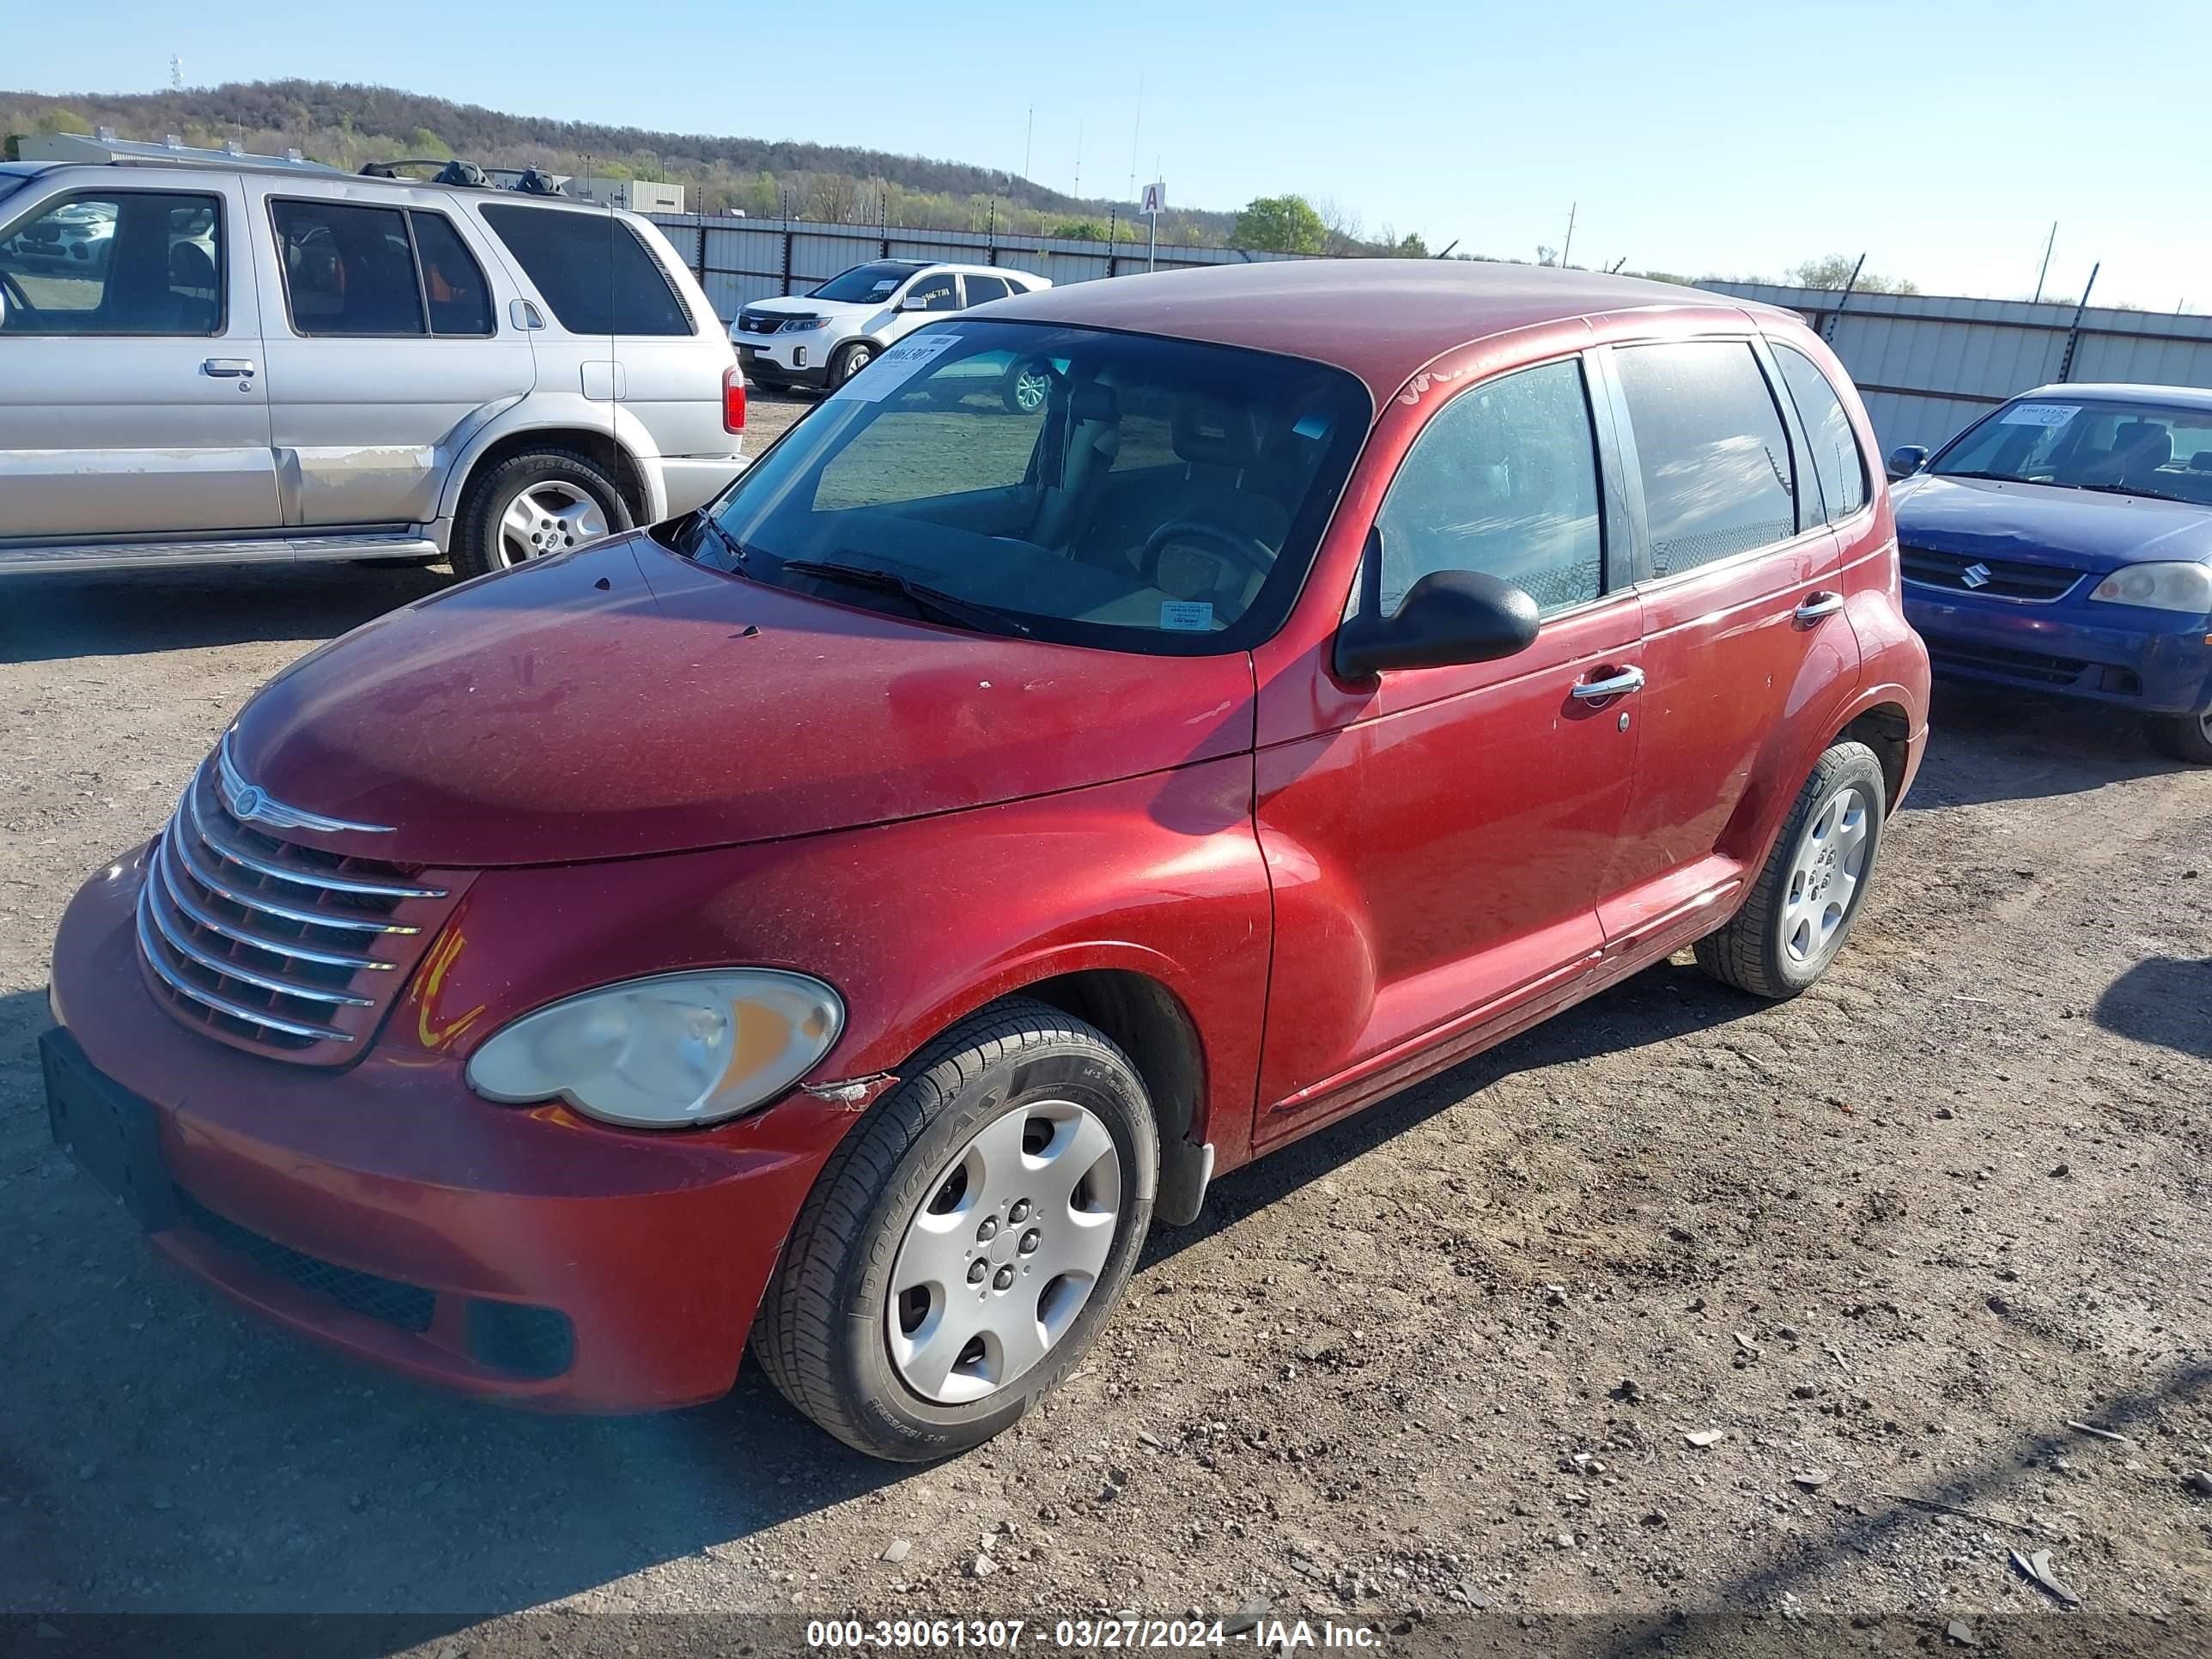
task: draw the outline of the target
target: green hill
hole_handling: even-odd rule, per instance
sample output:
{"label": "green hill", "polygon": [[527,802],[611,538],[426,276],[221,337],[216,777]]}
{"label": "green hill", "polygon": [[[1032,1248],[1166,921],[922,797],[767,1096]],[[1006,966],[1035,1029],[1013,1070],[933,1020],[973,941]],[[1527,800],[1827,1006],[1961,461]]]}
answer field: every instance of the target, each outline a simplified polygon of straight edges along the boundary
{"label": "green hill", "polygon": [[[558,173],[660,179],[688,185],[693,209],[714,213],[736,207],[754,216],[793,216],[918,228],[984,229],[996,196],[998,228],[1018,234],[1103,234],[1118,208],[1123,237],[1142,235],[1130,204],[1075,198],[1024,179],[962,163],[858,149],[753,138],[675,133],[513,114],[385,88],[307,81],[279,81],[143,94],[37,94],[0,91],[0,134],[112,128],[118,137],[155,141],[174,132],[189,143],[214,146],[234,139],[249,150],[272,154],[294,146],[310,157],[353,169],[369,161],[457,155],[486,166],[540,166]],[[1236,218],[1227,212],[1177,211],[1162,216],[1162,242],[1221,244]],[[1073,225],[1096,221],[1096,231],[1077,233]]]}

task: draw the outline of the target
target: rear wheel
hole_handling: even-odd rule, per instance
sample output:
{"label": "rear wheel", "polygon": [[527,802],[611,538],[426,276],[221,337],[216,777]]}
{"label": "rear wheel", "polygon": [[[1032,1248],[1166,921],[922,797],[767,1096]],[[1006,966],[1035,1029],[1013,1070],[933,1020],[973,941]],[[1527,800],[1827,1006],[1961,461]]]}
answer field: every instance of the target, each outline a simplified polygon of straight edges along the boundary
{"label": "rear wheel", "polygon": [[830,362],[828,380],[830,390],[841,386],[872,361],[876,354],[874,346],[866,341],[854,341],[842,347],[834,354]]}
{"label": "rear wheel", "polygon": [[2190,715],[2147,717],[2146,732],[2154,747],[2167,757],[2196,764],[2212,765],[2212,711]]}
{"label": "rear wheel", "polygon": [[632,519],[615,485],[587,458],[570,451],[550,449],[523,453],[507,459],[471,486],[457,520],[452,556],[455,572],[465,578],[487,574],[575,547],[631,526]]}
{"label": "rear wheel", "polygon": [[1826,750],[1806,782],[1744,905],[1729,922],[1695,945],[1696,959],[1706,973],[1755,995],[1776,1000],[1793,997],[1813,985],[1838,953],[1862,903],[1874,868],[1887,811],[1886,777],[1872,749],[1858,742],[1841,742]]}
{"label": "rear wheel", "polygon": [[801,1411],[850,1446],[886,1459],[919,1462],[965,1450],[1008,1427],[1074,1365],[1091,1343],[1129,1276],[1151,1219],[1158,1164],[1153,1117],[1144,1087],[1126,1055],[1096,1028],[1038,1002],[1001,1003],[956,1026],[915,1059],[903,1083],[876,1104],[829,1159],[803,1208],[757,1323],[752,1347],[775,1385]]}

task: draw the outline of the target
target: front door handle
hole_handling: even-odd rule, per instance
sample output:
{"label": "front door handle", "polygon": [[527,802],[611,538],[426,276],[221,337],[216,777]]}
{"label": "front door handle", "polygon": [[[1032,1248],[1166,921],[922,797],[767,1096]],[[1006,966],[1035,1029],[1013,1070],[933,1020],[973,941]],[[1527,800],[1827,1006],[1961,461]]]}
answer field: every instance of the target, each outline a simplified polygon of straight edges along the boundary
{"label": "front door handle", "polygon": [[1593,702],[1633,693],[1641,690],[1645,685],[1645,676],[1640,668],[1631,666],[1605,678],[1579,683],[1571,687],[1571,696],[1577,700]]}
{"label": "front door handle", "polygon": [[1811,594],[1794,611],[1794,620],[1799,626],[1808,626],[1843,610],[1846,601],[1841,594],[1820,590]]}
{"label": "front door handle", "polygon": [[258,371],[253,360],[239,358],[210,358],[202,363],[202,373],[210,377],[223,378],[251,377]]}

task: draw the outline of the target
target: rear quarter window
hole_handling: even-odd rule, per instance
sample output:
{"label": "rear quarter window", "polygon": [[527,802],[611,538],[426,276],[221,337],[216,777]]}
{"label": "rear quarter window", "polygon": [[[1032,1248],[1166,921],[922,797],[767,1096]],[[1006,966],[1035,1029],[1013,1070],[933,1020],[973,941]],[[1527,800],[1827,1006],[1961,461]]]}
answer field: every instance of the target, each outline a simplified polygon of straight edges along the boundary
{"label": "rear quarter window", "polygon": [[[1869,486],[1863,453],[1839,396],[1820,368],[1802,353],[1779,340],[1770,342],[1784,382],[1796,405],[1806,436],[1828,523],[1838,522],[1858,512],[1869,500]],[[1814,497],[1800,483],[1808,523],[1814,517]]]}
{"label": "rear quarter window", "polygon": [[614,216],[493,204],[480,209],[484,220],[520,264],[565,330],[579,335],[688,336],[696,332],[692,320],[653,255],[629,226]]}

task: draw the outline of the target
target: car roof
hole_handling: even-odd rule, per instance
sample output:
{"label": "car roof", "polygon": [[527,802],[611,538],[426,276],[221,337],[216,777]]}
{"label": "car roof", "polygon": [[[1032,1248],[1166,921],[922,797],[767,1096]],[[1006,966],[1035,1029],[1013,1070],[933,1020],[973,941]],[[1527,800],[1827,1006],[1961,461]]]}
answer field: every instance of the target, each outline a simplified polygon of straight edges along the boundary
{"label": "car roof", "polygon": [[2019,398],[2059,398],[2073,400],[2092,399],[2130,404],[2160,404],[2212,411],[2212,388],[2139,383],[2084,383],[2063,382],[2049,384],[2017,395]]}
{"label": "car roof", "polygon": [[1061,285],[995,303],[993,319],[1052,322],[1156,334],[1285,354],[1330,363],[1362,377],[1378,401],[1395,394],[1415,372],[1446,350],[1494,335],[1558,321],[1638,311],[1707,311],[1741,327],[1749,319],[1802,330],[1796,313],[1682,286],[1587,271],[1480,261],[1316,258],[1212,266]]}
{"label": "car roof", "polygon": [[499,186],[448,184],[436,179],[352,172],[317,162],[198,150],[132,155],[106,159],[70,159],[0,164],[0,172],[33,176],[82,172],[98,177],[137,174],[131,183],[151,185],[156,177],[172,176],[189,184],[195,174],[230,173],[283,175],[298,188],[343,185],[388,190],[434,191],[448,198],[499,204],[580,211],[635,221],[639,215],[574,196],[541,194]]}

